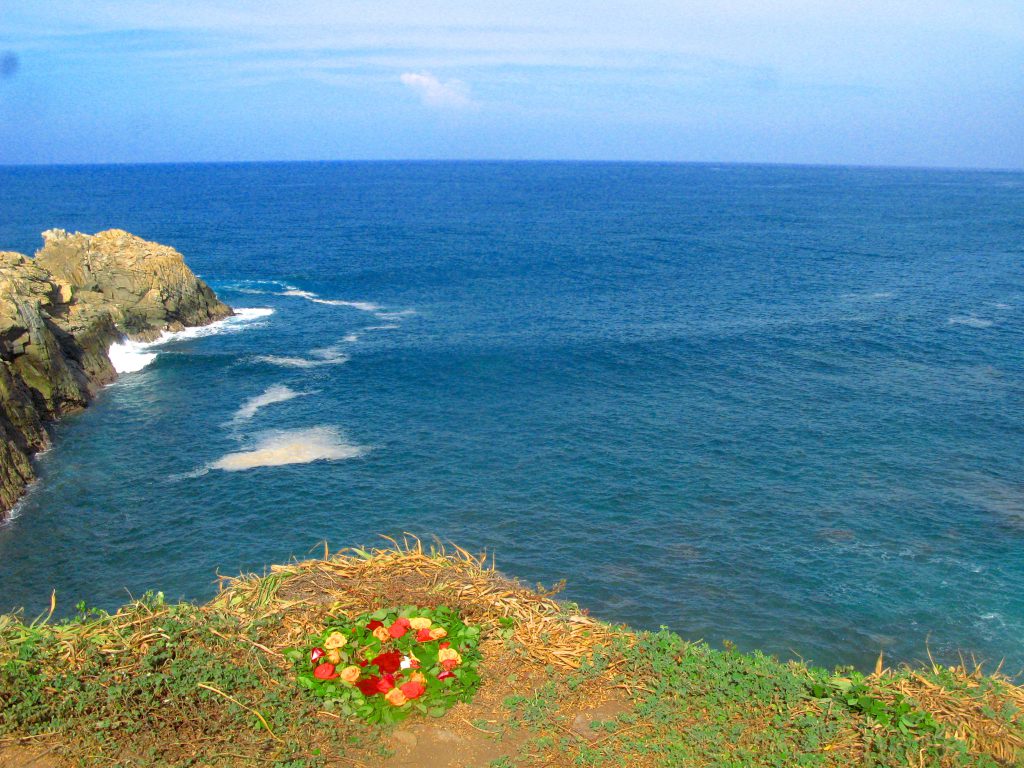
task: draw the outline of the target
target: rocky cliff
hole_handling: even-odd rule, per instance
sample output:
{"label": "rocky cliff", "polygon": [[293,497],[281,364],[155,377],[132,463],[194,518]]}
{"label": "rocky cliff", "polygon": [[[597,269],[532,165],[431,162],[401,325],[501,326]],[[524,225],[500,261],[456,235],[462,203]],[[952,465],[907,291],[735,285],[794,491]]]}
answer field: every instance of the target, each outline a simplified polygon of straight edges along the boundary
{"label": "rocky cliff", "polygon": [[232,312],[185,264],[182,255],[170,247],[149,242],[121,230],[110,230],[93,235],[52,230],[43,233],[44,246],[32,259],[14,252],[0,252],[0,520],[5,516],[33,478],[31,455],[50,444],[45,423],[86,406],[100,387],[117,377],[107,353],[111,344],[126,337],[149,341],[165,330],[201,325],[229,316]]}

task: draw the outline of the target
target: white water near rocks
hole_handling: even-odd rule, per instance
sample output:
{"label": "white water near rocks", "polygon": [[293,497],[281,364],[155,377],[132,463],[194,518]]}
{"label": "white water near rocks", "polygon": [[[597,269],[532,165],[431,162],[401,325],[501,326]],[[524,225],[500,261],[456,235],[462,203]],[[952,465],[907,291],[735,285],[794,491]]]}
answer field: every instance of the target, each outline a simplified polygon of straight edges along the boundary
{"label": "white water near rocks", "polygon": [[128,339],[112,344],[108,350],[108,355],[114,368],[118,374],[134,373],[142,370],[155,360],[161,348],[169,343],[205,337],[221,333],[236,333],[256,326],[256,322],[274,313],[273,308],[237,308],[233,316],[202,326],[189,327],[175,332],[163,332],[159,338],[151,342],[141,342]]}

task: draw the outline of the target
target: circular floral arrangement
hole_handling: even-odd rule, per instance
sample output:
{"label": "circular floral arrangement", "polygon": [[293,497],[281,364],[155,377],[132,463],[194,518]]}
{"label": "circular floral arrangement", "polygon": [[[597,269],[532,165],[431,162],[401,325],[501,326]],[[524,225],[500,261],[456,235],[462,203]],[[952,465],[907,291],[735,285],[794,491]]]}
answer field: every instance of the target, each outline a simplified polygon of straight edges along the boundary
{"label": "circular floral arrangement", "polygon": [[406,606],[362,615],[351,621],[341,620],[328,624],[322,633],[312,636],[308,648],[287,650],[286,654],[296,665],[299,685],[330,701],[344,714],[354,714],[374,723],[400,721],[415,711],[440,718],[456,701],[469,701],[479,683],[479,628],[465,624],[457,612],[447,607],[427,608]]}

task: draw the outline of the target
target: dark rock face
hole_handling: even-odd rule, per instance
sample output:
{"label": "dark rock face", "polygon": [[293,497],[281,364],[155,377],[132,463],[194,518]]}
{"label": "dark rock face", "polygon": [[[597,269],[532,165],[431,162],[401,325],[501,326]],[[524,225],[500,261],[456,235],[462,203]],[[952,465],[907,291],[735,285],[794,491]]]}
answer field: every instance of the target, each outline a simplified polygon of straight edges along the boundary
{"label": "dark rock face", "polygon": [[117,377],[107,353],[111,344],[126,337],[150,340],[165,330],[179,330],[187,326],[202,325],[232,315],[231,308],[219,301],[211,289],[188,269],[181,254],[169,247],[149,242],[121,230],[109,230],[92,236],[52,229],[44,234],[44,246],[33,260],[14,252],[0,252],[0,520],[4,517],[34,477],[30,456],[50,444],[44,423],[86,406],[100,387]]}

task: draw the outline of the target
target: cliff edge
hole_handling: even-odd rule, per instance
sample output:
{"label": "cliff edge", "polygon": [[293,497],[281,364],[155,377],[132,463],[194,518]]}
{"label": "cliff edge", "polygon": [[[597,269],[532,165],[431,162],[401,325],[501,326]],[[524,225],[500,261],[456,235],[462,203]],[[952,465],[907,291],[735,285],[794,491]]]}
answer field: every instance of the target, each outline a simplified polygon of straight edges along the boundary
{"label": "cliff edge", "polygon": [[33,258],[14,252],[0,252],[0,495],[1,521],[34,477],[31,456],[50,445],[45,423],[86,406],[100,387],[117,377],[108,355],[110,345],[127,337],[142,340],[155,339],[162,331],[207,324],[233,314],[231,308],[219,301],[213,291],[188,268],[180,252],[115,229],[91,235],[54,230],[43,233],[44,245]]}

